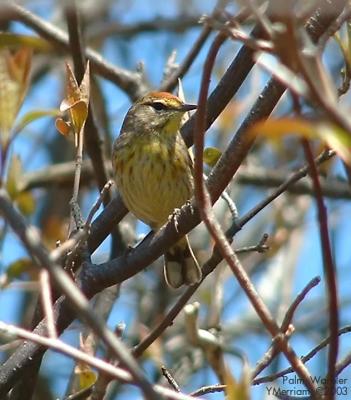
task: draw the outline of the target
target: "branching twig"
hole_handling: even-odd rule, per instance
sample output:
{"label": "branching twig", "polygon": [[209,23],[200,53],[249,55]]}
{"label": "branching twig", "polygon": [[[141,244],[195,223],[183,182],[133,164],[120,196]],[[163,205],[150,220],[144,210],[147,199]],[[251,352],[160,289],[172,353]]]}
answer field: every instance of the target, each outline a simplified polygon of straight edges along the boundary
{"label": "branching twig", "polygon": [[[290,373],[294,372],[293,368],[289,367],[277,373],[267,376],[261,378],[257,378],[253,380],[253,385],[257,385],[263,383],[276,381],[279,378]],[[311,359],[320,351],[330,343],[330,337],[323,340],[314,348],[306,355],[301,357],[302,362],[305,363]],[[351,333],[351,326],[347,326],[342,328],[338,331],[338,335],[340,336],[347,333]],[[337,376],[341,372],[338,368],[338,364],[336,368]]]}
{"label": "branching twig", "polygon": [[[296,310],[299,305],[304,299],[308,292],[320,282],[320,277],[316,277],[312,279],[298,295],[290,306],[286,313],[283,321],[281,325],[281,332],[285,333],[289,328],[289,326],[292,321],[293,316]],[[268,366],[279,352],[279,348],[273,343],[272,345],[263,357],[262,360],[257,363],[252,373],[252,377],[254,378]]]}
{"label": "branching twig", "polygon": [[257,252],[262,253],[266,252],[269,248],[270,247],[266,244],[269,237],[269,236],[266,232],[262,237],[258,244],[251,246],[243,247],[235,250],[235,253],[238,254],[252,252]]}

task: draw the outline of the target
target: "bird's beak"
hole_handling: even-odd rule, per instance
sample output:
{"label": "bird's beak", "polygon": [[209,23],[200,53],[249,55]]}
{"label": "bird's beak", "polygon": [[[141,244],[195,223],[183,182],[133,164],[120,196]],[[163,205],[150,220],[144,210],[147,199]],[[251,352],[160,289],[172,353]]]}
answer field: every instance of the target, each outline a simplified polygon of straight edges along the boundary
{"label": "bird's beak", "polygon": [[193,110],[197,108],[197,105],[193,104],[184,104],[180,107],[179,111],[181,111],[185,112]]}

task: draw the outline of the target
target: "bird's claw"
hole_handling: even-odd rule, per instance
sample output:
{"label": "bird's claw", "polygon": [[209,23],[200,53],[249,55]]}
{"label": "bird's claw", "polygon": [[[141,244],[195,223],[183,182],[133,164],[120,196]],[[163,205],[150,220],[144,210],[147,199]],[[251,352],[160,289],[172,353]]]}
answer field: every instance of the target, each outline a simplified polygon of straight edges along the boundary
{"label": "bird's claw", "polygon": [[178,226],[178,218],[181,212],[181,209],[177,208],[175,208],[171,215],[169,217],[169,222],[173,222],[174,224],[175,229],[177,233],[179,233]]}

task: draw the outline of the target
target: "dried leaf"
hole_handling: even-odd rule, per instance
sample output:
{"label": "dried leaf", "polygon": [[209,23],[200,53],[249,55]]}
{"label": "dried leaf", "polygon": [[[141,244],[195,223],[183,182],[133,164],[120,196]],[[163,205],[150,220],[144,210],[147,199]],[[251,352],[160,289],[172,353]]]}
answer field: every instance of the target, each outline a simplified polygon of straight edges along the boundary
{"label": "dried leaf", "polygon": [[61,103],[60,108],[61,112],[69,111],[70,120],[74,130],[76,136],[84,126],[88,113],[89,98],[90,86],[90,79],[89,64],[88,64],[82,81],[79,87],[71,68],[67,63],[66,66],[67,77],[66,90],[66,97]]}
{"label": "dried leaf", "polygon": [[61,118],[57,118],[55,121],[55,125],[57,130],[64,136],[68,136],[72,131],[71,123],[64,120]]}
{"label": "dried leaf", "polygon": [[11,134],[12,128],[27,91],[29,84],[29,74],[30,70],[32,53],[30,49],[26,48],[20,48],[14,55],[7,49],[0,51],[0,135],[2,144],[7,142]]}

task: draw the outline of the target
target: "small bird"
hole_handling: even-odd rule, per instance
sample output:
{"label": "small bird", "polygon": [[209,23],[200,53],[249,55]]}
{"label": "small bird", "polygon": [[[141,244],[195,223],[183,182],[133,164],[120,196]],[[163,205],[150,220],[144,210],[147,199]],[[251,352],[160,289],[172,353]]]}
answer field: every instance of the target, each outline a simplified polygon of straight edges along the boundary
{"label": "small bird", "polygon": [[[120,134],[116,139],[113,146],[112,163],[115,182],[127,208],[139,219],[150,226],[153,230],[157,230],[166,222],[176,209],[181,207],[184,203],[192,197],[194,188],[193,173],[193,165],[186,145],[179,131],[184,113],[196,108],[196,105],[186,104],[175,95],[165,92],[151,92],[136,102],[129,110],[124,120]],[[166,282],[170,287],[177,288],[184,284],[192,285],[200,281],[202,277],[201,270],[189,244],[187,236],[183,236],[175,245],[168,249],[164,256],[164,271]]]}

